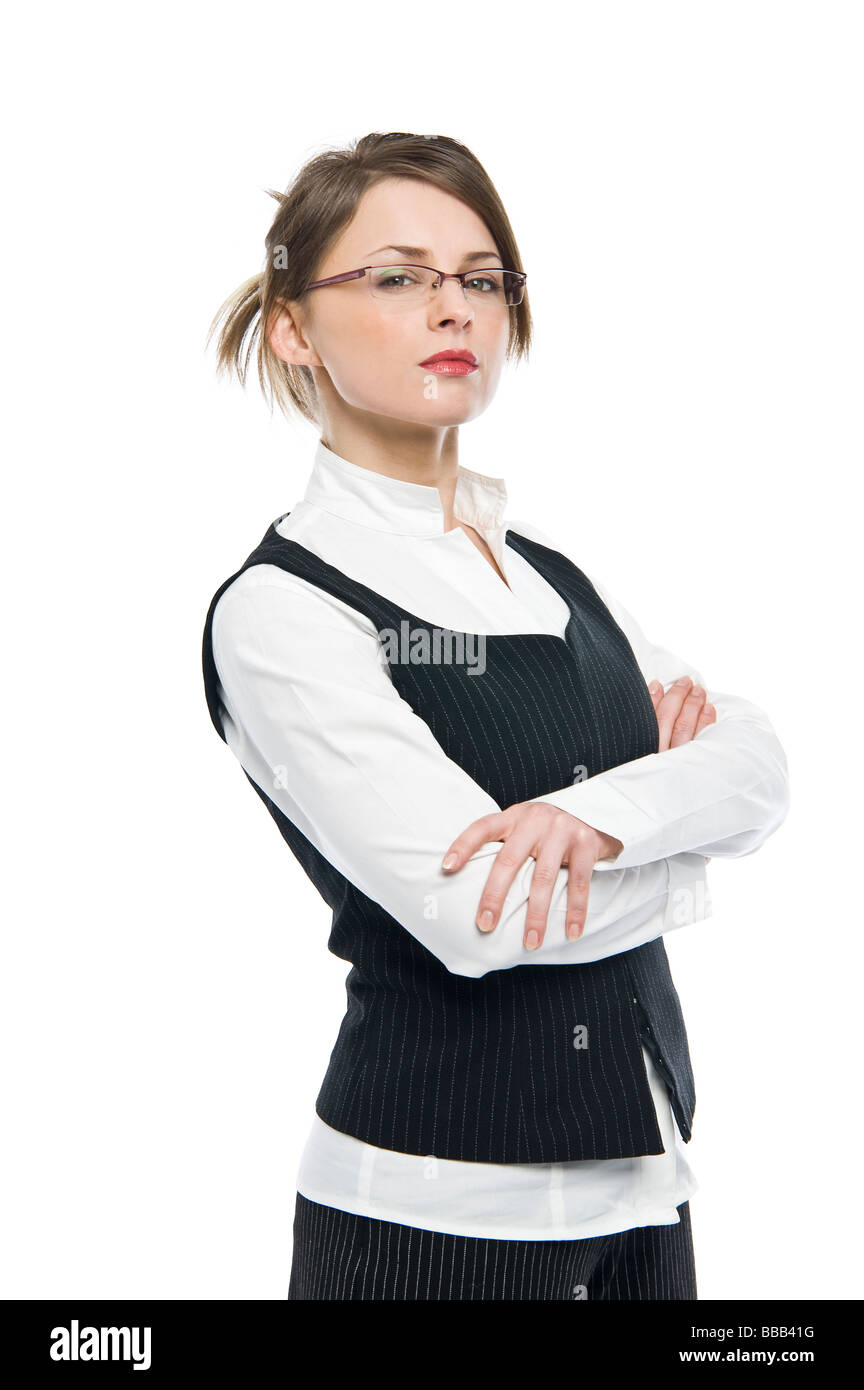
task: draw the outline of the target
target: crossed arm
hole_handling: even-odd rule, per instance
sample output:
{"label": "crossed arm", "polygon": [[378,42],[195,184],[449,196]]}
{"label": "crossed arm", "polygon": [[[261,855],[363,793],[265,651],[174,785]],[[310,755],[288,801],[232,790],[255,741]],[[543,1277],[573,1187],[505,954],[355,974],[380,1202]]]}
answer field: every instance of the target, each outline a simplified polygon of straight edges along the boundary
{"label": "crossed arm", "polygon": [[[618,857],[595,864],[582,934],[576,941],[564,935],[569,871],[561,866],[551,891],[546,937],[540,950],[525,950],[524,940],[534,864],[530,858],[516,872],[501,905],[495,931],[483,933],[476,926],[477,909],[501,841],[483,842],[454,874],[441,869],[446,849],[474,820],[504,810],[445,753],[427,725],[398,694],[381,660],[373,622],[321,589],[272,565],[246,570],[223,594],[214,613],[212,632],[227,743],[251,777],[341,873],[395,918],[452,972],[474,977],[524,964],[578,964],[634,948],[678,926],[710,916],[704,857],[750,854],[775,830],[786,814],[788,795],[784,753],[763,711],[738,697],[708,690],[718,718],[691,742],[619,767],[541,798],[622,843]],[[683,673],[704,685],[701,674],[678,656],[647,641],[633,619],[592,581],[629,638],[645,678],[666,685]]]}
{"label": "crossed arm", "polygon": [[[598,863],[615,862],[623,849],[622,842],[555,805],[535,799],[511,805],[504,812],[486,814],[467,827],[448,848],[441,865],[444,870],[457,872],[474,851],[490,840],[506,842],[494,862],[478,907],[477,924],[481,931],[494,931],[503,901],[517,871],[529,856],[535,861],[525,920],[525,947],[538,950],[544,941],[552,892],[560,866],[567,867],[566,936],[576,941],[584,929],[593,872]],[[655,679],[648,686],[659,729],[658,752],[688,742],[717,718],[703,688],[686,676],[678,678],[668,691]]]}

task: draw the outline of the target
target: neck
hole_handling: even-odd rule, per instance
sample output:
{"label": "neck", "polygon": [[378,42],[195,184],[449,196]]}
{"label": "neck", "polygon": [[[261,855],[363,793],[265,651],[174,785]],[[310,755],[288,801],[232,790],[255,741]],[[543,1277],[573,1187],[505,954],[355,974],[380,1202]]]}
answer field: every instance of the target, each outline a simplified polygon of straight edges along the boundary
{"label": "neck", "polygon": [[449,531],[458,524],[453,515],[453,504],[458,473],[458,426],[438,427],[421,426],[407,422],[372,417],[359,413],[347,419],[324,418],[319,436],[325,446],[341,457],[356,465],[382,475],[439,489],[444,515],[444,530]]}

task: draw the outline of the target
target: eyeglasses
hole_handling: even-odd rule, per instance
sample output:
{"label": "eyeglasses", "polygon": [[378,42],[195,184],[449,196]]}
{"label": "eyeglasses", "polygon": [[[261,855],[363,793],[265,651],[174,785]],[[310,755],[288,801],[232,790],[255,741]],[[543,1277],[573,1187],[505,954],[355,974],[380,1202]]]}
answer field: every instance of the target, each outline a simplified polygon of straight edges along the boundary
{"label": "eyeglasses", "polygon": [[352,281],[368,275],[367,283],[372,297],[381,302],[388,302],[394,309],[427,302],[448,278],[458,279],[466,297],[484,306],[502,308],[521,304],[527,273],[492,267],[451,274],[426,266],[401,264],[392,266],[368,266],[311,283],[306,290]]}

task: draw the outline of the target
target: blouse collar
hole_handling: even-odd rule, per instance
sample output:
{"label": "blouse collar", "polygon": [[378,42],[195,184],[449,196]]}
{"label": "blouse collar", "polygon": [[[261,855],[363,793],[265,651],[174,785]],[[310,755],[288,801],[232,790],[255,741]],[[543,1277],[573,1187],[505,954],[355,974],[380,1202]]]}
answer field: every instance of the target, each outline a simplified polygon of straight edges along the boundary
{"label": "blouse collar", "polygon": [[[325,511],[371,529],[415,536],[444,535],[444,510],[437,487],[396,479],[354,464],[333,452],[319,438],[304,499]],[[454,516],[481,531],[494,530],[502,525],[507,499],[507,490],[503,479],[479,473],[458,465],[454,500]]]}

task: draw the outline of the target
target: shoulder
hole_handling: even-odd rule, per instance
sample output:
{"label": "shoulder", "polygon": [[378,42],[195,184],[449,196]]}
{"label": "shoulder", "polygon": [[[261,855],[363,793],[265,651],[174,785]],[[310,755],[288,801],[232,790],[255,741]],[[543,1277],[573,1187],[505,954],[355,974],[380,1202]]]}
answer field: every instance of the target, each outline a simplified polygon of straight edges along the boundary
{"label": "shoulder", "polygon": [[235,642],[248,639],[250,633],[283,635],[302,631],[305,637],[316,628],[339,629],[375,636],[375,625],[369,618],[310,579],[271,563],[257,563],[243,570],[225,588],[214,606],[211,631],[214,648],[224,649]]}

